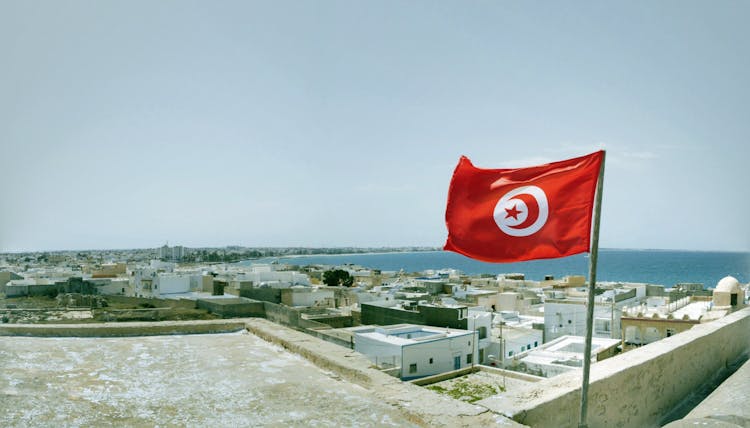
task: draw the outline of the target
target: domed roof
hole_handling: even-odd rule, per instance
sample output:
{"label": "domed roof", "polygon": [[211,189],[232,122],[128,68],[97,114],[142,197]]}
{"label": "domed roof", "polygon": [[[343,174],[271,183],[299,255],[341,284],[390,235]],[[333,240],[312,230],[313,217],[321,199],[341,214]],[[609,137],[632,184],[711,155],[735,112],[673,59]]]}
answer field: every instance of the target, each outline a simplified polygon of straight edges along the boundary
{"label": "domed roof", "polygon": [[735,293],[739,293],[739,281],[735,278],[731,276],[727,276],[722,279],[718,282],[716,287],[714,291],[720,292]]}

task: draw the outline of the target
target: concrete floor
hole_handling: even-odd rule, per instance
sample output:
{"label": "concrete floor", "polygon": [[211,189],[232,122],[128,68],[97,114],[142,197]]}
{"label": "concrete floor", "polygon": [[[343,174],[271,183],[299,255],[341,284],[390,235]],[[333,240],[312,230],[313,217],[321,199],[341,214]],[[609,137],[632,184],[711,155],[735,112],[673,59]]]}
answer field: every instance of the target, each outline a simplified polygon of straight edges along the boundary
{"label": "concrete floor", "polygon": [[0,426],[230,426],[411,426],[405,414],[380,400],[363,387],[341,380],[336,374],[323,371],[306,360],[246,332],[228,334],[107,338],[48,338],[0,337]]}

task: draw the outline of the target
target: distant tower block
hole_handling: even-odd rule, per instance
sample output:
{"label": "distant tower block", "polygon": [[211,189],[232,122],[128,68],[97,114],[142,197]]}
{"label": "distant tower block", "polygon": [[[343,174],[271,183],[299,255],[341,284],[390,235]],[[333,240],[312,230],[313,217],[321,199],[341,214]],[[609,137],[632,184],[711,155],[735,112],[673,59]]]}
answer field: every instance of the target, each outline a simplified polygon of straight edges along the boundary
{"label": "distant tower block", "polygon": [[158,253],[159,259],[166,261],[175,261],[173,262],[181,261],[184,256],[184,246],[178,246],[170,247],[166,244],[158,249]]}

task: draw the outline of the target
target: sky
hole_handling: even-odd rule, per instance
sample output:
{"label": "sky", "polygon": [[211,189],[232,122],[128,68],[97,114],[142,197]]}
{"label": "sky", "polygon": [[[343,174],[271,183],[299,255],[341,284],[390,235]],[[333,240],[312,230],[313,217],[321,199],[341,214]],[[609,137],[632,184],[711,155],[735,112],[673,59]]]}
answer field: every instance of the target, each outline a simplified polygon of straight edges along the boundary
{"label": "sky", "polygon": [[164,244],[189,246],[442,246],[447,235],[444,218],[447,190],[454,167],[462,154],[484,168],[530,166],[607,149],[600,236],[600,247],[738,251],[750,251],[749,195],[750,125],[750,3],[741,1],[525,2],[513,1],[19,1],[0,0],[0,251],[26,251],[156,247]]}

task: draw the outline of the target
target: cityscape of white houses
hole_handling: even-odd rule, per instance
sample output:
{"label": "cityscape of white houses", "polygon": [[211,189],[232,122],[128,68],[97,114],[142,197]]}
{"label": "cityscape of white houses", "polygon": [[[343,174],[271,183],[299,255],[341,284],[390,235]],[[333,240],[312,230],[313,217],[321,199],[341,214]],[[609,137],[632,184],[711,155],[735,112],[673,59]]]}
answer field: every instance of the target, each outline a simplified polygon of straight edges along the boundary
{"label": "cityscape of white houses", "polygon": [[[114,258],[72,263],[73,257],[49,256],[55,263],[24,266],[6,266],[0,269],[0,292],[10,297],[74,293],[176,299],[233,299],[232,304],[238,305],[262,302],[295,311],[297,318],[313,324],[322,332],[322,322],[335,323],[343,342],[363,354],[384,371],[406,380],[429,376],[480,364],[522,371],[542,376],[553,376],[580,367],[584,358],[581,341],[586,332],[586,303],[588,288],[583,276],[570,276],[558,279],[549,276],[540,281],[533,281],[514,273],[491,276],[468,276],[452,269],[427,271],[416,274],[375,270],[355,265],[290,267],[281,263],[178,263],[188,251],[181,246],[157,248],[159,259],[125,262]],[[711,290],[705,290],[702,284],[678,284],[671,288],[651,284],[598,282],[594,310],[592,359],[596,361],[677,334],[699,324],[718,319],[746,305],[748,285],[726,276]],[[322,282],[324,271],[341,268],[355,279],[351,287],[328,287]]]}

